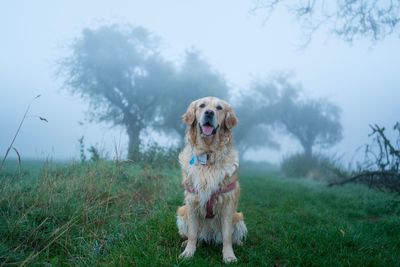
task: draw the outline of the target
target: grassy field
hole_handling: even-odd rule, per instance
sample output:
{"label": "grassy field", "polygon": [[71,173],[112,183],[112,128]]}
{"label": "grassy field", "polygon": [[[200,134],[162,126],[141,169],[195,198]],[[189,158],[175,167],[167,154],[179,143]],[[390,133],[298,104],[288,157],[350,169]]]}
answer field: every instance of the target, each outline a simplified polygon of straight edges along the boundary
{"label": "grassy field", "polygon": [[[145,166],[135,166],[123,163],[102,162],[81,164],[47,164],[31,162],[20,172],[10,164],[0,174],[0,265],[54,265],[91,266],[95,265],[114,266],[222,266],[221,247],[201,244],[192,260],[182,261],[178,259],[181,249],[175,223],[175,209],[182,203],[183,193],[178,169],[156,168]],[[328,188],[322,183],[310,180],[281,178],[277,173],[242,169],[241,176],[242,194],[240,208],[244,213],[249,235],[243,246],[234,248],[238,259],[237,266],[400,266],[400,196],[378,192],[359,186]]]}

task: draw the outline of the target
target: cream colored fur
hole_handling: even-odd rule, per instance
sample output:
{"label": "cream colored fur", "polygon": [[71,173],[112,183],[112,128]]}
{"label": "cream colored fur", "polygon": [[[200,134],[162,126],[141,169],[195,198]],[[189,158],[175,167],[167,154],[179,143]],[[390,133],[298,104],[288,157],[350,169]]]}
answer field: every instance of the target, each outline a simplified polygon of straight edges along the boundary
{"label": "cream colored fur", "polygon": [[[196,193],[185,192],[185,205],[179,208],[177,212],[177,224],[180,236],[187,238],[185,249],[179,257],[193,257],[198,240],[210,243],[223,243],[223,259],[225,263],[237,261],[232,247],[232,243],[241,245],[247,233],[247,229],[243,219],[243,213],[236,213],[240,192],[237,173],[239,163],[238,154],[233,145],[231,130],[237,123],[236,115],[229,104],[217,98],[207,97],[191,103],[187,111],[183,116],[183,120],[187,125],[186,144],[179,156],[179,161],[182,169],[183,183],[188,185],[196,191]],[[199,124],[202,120],[205,110],[212,110],[215,115],[216,133],[211,136],[202,136]],[[222,187],[236,181],[236,188],[229,192],[217,195],[213,202],[213,212],[216,216],[211,219],[206,219],[206,204],[213,194]],[[206,153],[210,155],[206,165],[196,164],[191,166],[189,163],[193,155],[200,155]]]}

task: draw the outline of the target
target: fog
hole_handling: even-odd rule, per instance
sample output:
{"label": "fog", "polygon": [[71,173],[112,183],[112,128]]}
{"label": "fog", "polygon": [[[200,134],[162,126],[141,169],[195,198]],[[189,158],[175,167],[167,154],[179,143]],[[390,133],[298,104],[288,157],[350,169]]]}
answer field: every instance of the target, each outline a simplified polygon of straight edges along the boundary
{"label": "fog", "polygon": [[[237,91],[246,90],[254,79],[266,79],[273,73],[281,71],[293,73],[292,80],[301,85],[307,95],[311,97],[327,97],[342,109],[343,140],[327,151],[344,155],[346,160],[351,160],[357,148],[368,142],[369,124],[374,123],[391,128],[399,118],[400,81],[399,72],[400,66],[399,39],[396,35],[374,44],[367,40],[356,40],[351,44],[339,40],[325,31],[317,32],[308,46],[300,48],[300,30],[297,22],[283,10],[277,10],[267,22],[260,12],[254,15],[249,12],[253,1],[83,1],[31,1],[10,1],[3,4],[0,13],[0,34],[2,38],[0,50],[0,89],[2,93],[0,100],[0,150],[5,152],[16,130],[27,105],[38,94],[43,95],[33,102],[30,114],[46,117],[48,124],[32,116],[27,119],[14,145],[23,158],[43,159],[49,157],[56,159],[71,159],[79,157],[78,139],[83,135],[88,145],[96,143],[112,154],[114,145],[120,142],[122,147],[128,146],[125,129],[105,124],[91,123],[86,120],[87,103],[62,88],[62,81],[56,76],[58,64],[70,51],[70,45],[81,33],[84,28],[95,28],[101,25],[113,23],[126,23],[147,28],[160,37],[162,54],[170,60],[178,63],[183,61],[185,50],[195,46],[214,69],[222,73],[233,89]],[[278,151],[267,148],[248,152],[246,158],[279,162],[282,155],[302,149],[294,140],[282,137],[282,149]],[[169,142],[168,137],[158,137],[164,145]]]}

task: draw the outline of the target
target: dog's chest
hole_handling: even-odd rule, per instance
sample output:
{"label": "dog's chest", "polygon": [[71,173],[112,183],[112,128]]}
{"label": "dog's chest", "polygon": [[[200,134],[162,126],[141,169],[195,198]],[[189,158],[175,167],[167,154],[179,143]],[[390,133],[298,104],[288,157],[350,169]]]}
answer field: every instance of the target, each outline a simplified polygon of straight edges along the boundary
{"label": "dog's chest", "polygon": [[200,166],[196,165],[192,166],[188,165],[186,182],[194,188],[200,194],[204,193],[205,194],[210,194],[218,190],[222,183],[225,177],[219,166]]}
{"label": "dog's chest", "polygon": [[[237,154],[234,149],[222,151],[209,155],[205,164],[198,157],[200,156],[195,154],[191,148],[186,146],[179,156],[179,160],[184,174],[184,184],[192,188],[195,193],[187,194],[191,200],[197,202],[201,205],[205,205],[212,195],[216,192],[225,184],[229,183],[231,177],[238,166]],[[194,154],[197,160],[194,160]]]}

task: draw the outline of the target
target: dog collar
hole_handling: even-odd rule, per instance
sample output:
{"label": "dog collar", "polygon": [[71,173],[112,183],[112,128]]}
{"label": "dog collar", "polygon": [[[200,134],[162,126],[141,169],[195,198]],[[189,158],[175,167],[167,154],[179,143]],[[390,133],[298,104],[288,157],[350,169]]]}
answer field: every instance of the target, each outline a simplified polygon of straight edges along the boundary
{"label": "dog collar", "polygon": [[207,162],[209,158],[209,155],[206,153],[196,156],[197,155],[193,155],[189,163],[190,165],[194,165],[198,162],[202,165],[206,165]]}

